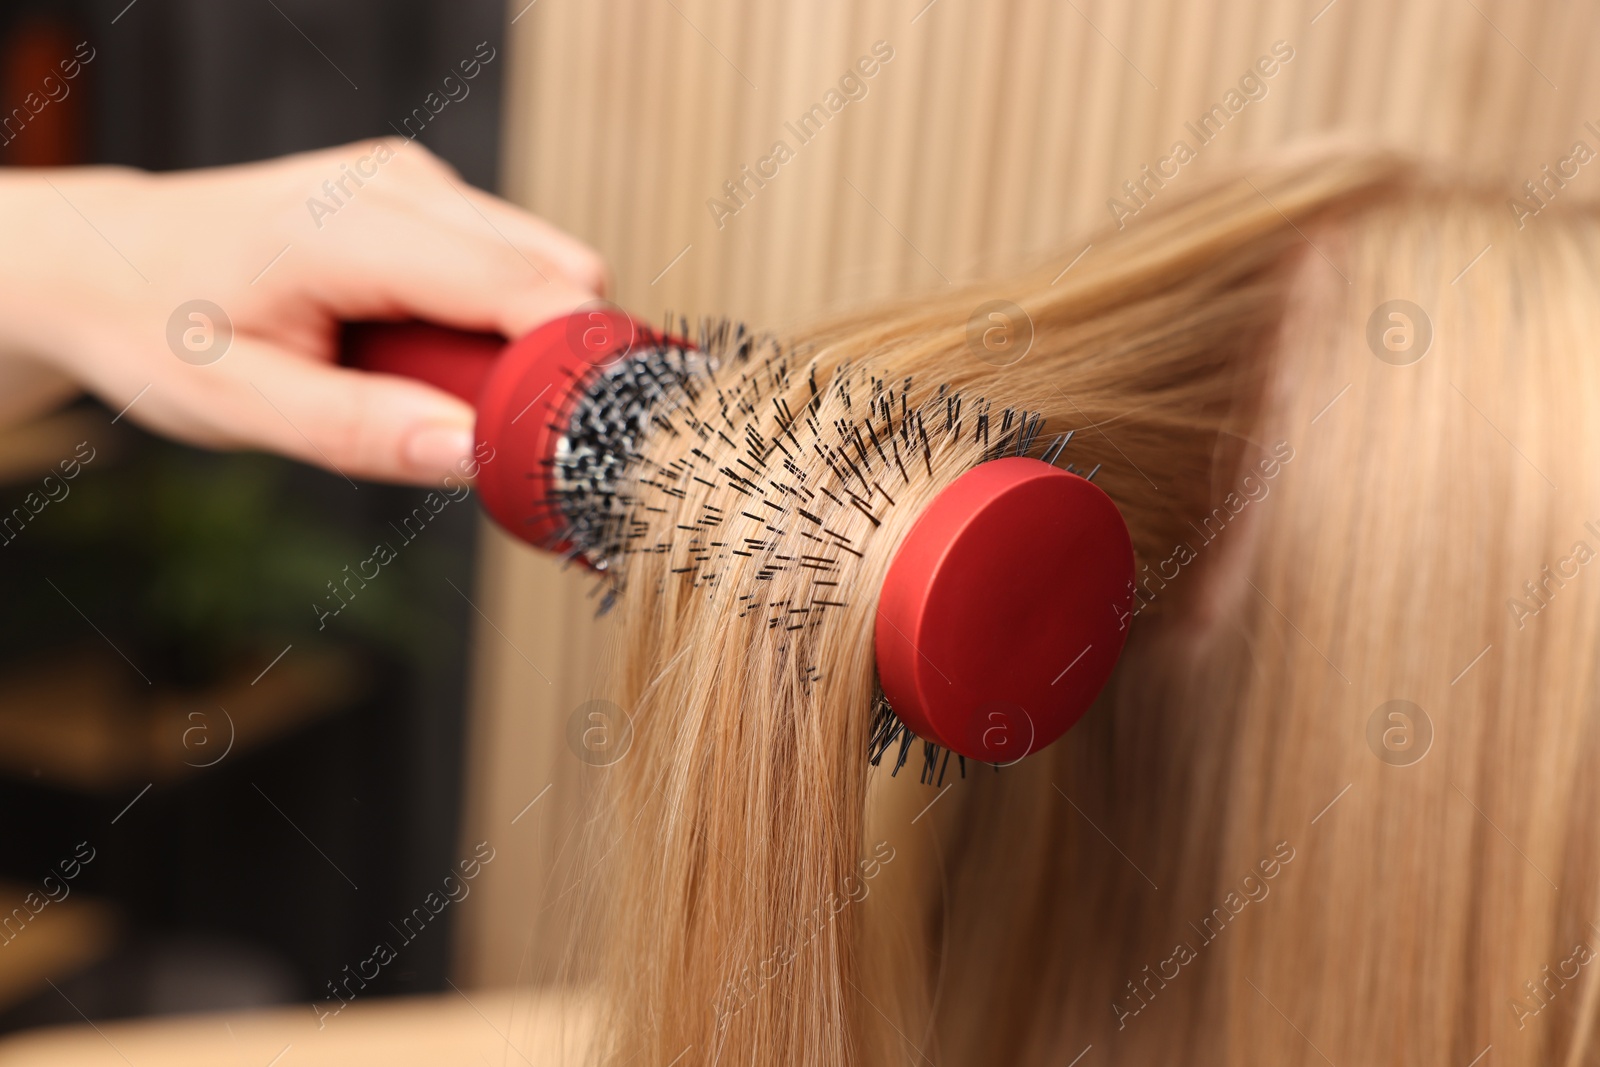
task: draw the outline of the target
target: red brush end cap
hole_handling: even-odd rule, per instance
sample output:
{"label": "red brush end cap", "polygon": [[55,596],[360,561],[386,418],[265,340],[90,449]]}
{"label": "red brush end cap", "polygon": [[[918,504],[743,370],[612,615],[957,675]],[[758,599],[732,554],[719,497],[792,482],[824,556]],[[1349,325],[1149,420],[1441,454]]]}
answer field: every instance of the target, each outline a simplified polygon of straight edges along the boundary
{"label": "red brush end cap", "polygon": [[893,710],[915,733],[969,758],[1008,764],[1055,741],[1081,717],[1108,679],[1125,643],[1133,593],[1134,562],[1131,541],[1120,512],[1104,492],[1083,478],[1032,458],[1007,458],[981,464],[946,486],[917,520],[892,560],[881,591],[875,628],[875,648],[880,684]]}
{"label": "red brush end cap", "polygon": [[551,462],[587,380],[598,371],[620,359],[650,335],[648,329],[609,305],[582,309],[546,323],[509,345],[490,373],[479,396],[475,434],[480,448],[492,449],[492,457],[482,463],[476,484],[485,508],[503,528],[532,545],[563,553],[571,546],[558,542],[565,522],[548,502],[553,488]]}

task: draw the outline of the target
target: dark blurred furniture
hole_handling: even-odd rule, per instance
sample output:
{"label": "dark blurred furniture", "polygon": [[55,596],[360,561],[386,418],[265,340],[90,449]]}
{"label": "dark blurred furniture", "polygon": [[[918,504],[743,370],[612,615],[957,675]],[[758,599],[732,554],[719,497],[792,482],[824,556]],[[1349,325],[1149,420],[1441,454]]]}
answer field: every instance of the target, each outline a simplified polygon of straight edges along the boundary
{"label": "dark blurred furniture", "polygon": [[[322,632],[309,604],[421,500],[420,490],[361,485],[268,457],[207,455],[155,440],[87,400],[39,425],[0,435],[0,516],[11,512],[81,440],[98,450],[65,497],[40,511],[0,555],[0,926],[81,841],[96,850],[61,902],[47,905],[0,948],[0,1030],[45,1023],[315,998],[431,891],[456,860],[469,612],[476,504],[453,504]],[[491,0],[258,0],[90,0],[12,3],[0,10],[0,102],[7,115],[80,40],[95,49],[68,97],[39,110],[0,150],[0,163],[13,166],[112,163],[158,170],[228,164],[390,133],[482,41],[502,52],[503,8]],[[504,60],[485,66],[468,97],[431,122],[420,138],[478,186],[494,187]],[[371,995],[442,990],[450,935],[448,911],[369,987]]]}

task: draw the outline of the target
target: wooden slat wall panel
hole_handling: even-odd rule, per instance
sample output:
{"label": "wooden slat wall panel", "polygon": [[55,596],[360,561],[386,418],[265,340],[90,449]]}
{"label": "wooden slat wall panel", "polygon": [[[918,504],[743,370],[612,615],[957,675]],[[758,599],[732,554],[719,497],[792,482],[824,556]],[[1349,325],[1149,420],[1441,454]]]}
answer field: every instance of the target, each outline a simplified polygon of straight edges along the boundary
{"label": "wooden slat wall panel", "polygon": [[[1297,54],[1181,175],[1315,132],[1342,131],[1469,163],[1516,186],[1568,150],[1586,118],[1598,115],[1595,5],[1537,0],[1119,0],[890,0],[792,0],[776,3],[695,0],[514,0],[505,184],[511,197],[597,245],[615,266],[617,300],[640,315],[722,313],[778,329],[825,310],[943,285],[1034,256],[1066,263],[1082,249],[1084,229],[1107,222],[1106,199],[1158,158],[1280,38]],[[460,933],[459,975],[474,984],[547,979],[565,914],[557,900],[578,875],[571,831],[581,812],[581,775],[562,738],[567,715],[603,680],[594,667],[599,642],[582,581],[491,535],[479,602],[496,624],[480,632],[467,839],[505,842]],[[805,146],[786,128],[881,38],[896,50],[868,87]],[[704,203],[782,137],[796,156],[719,230]],[[552,791],[513,826],[508,821],[549,782]]]}

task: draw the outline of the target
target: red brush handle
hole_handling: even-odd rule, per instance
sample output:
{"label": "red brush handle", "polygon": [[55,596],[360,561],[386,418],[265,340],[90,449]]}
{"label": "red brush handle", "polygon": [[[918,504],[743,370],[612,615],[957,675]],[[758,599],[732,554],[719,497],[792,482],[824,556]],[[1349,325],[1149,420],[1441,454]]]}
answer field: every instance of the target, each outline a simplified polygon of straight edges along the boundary
{"label": "red brush handle", "polygon": [[498,334],[463,331],[421,322],[383,323],[352,323],[345,327],[341,348],[341,363],[366,371],[397,375],[423,381],[475,405],[490,370],[507,345],[505,338]]}

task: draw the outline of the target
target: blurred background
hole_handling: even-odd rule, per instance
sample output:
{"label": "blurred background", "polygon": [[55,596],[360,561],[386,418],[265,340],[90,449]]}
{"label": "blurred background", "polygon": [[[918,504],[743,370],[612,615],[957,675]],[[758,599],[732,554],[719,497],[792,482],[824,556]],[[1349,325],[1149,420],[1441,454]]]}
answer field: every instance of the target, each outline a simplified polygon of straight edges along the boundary
{"label": "blurred background", "polygon": [[[1145,176],[1183,139],[1197,152],[1168,183],[1314,135],[1338,134],[1439,159],[1517,194],[1582,140],[1600,146],[1600,66],[1591,61],[1600,8],[1567,0],[800,0],[751,6],[731,0],[152,0],[19,4],[0,13],[0,107],[21,98],[82,39],[97,50],[73,93],[0,152],[9,166],[101,161],[161,169],[233,162],[393,132],[451,65],[486,40],[499,51],[466,101],[443,112],[421,138],[481,187],[493,188],[593,244],[613,263],[616,301],[641,316],[725,314],[780,329],[816,315],[1037,261],[1077,270],[1161,189]],[[373,983],[373,993],[542,988],[569,979],[575,903],[599,868],[583,834],[593,776],[627,771],[589,766],[565,742],[570,715],[606,687],[589,585],[453,507],[321,633],[310,606],[421,494],[343,481],[261,456],[215,456],[152,441],[89,402],[3,439],[0,517],[20,502],[54,460],[89,438],[98,457],[0,556],[6,635],[0,647],[0,918],[82,840],[97,850],[63,905],[50,905],[0,955],[0,1028],[79,1018],[52,982],[92,1019],[312,999],[485,839],[497,850],[465,906],[452,908]],[[774,177],[729,193],[781,140],[791,149]],[[791,126],[821,103],[828,118],[803,138]],[[837,93],[865,56],[875,71]]]}
{"label": "blurred background", "polygon": [[[0,933],[0,1029],[71,1020],[266,1004],[314,998],[430,891],[457,860],[468,625],[472,577],[475,504],[448,507],[321,632],[312,603],[335,604],[327,591],[418,505],[425,491],[347,482],[270,456],[209,454],[158,441],[88,400],[42,423],[0,436],[0,512],[7,514],[84,440],[95,456],[0,552],[0,916],[6,915],[83,841],[92,855],[64,898]],[[0,151],[2,165],[118,164],[160,170],[233,164],[390,132],[478,42],[504,43],[501,6],[479,0],[217,3],[212,0],[11,2],[0,9],[0,99],[18,104],[84,40],[94,51],[65,98],[49,104]],[[469,97],[428,125],[421,139],[476,184],[493,189],[498,163],[501,63],[488,63]],[[443,989],[453,916],[447,910],[372,986],[377,994]]]}

